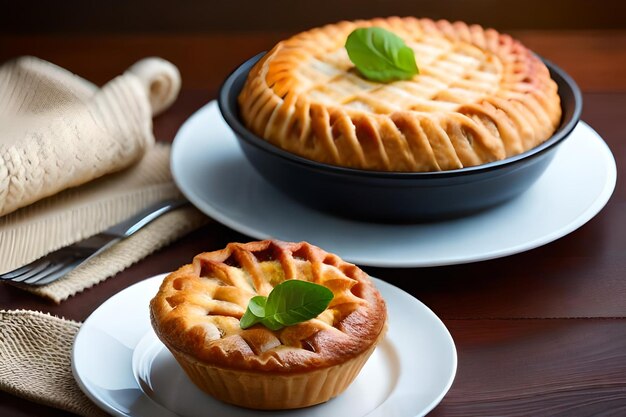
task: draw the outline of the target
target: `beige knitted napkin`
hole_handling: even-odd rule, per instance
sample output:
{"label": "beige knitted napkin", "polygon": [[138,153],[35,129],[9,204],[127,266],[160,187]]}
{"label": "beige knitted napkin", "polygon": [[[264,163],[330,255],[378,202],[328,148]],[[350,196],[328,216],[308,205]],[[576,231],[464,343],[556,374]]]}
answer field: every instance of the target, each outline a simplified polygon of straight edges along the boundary
{"label": "beige knitted napkin", "polygon": [[71,366],[71,352],[74,339],[80,327],[80,323],[59,318],[38,312],[21,310],[8,311],[0,310],[0,389],[28,400],[72,412],[87,417],[98,417],[108,415],[97,407],[82,393],[72,375]]}
{"label": "beige knitted napkin", "polygon": [[[0,259],[0,274],[22,266],[50,252],[100,232],[160,200],[181,196],[169,171],[169,145],[161,144],[153,146],[152,113],[165,110],[175,99],[180,87],[180,77],[176,68],[169,62],[156,58],[142,60],[100,89],[87,81],[50,63],[31,57],[24,57],[0,66],[0,216]],[[117,273],[150,253],[205,223],[207,219],[198,211],[189,207],[166,214],[130,238],[116,245],[56,282],[40,287],[22,287],[52,300],[57,303]]]}
{"label": "beige knitted napkin", "polygon": [[22,57],[0,66],[0,215],[6,214],[70,187],[80,185],[106,174],[120,170],[137,162],[154,141],[151,129],[153,109],[159,112],[171,104],[176,97],[180,87],[180,74],[170,62],[155,58],[145,59],[135,64],[124,74],[112,80],[100,89],[89,82],[51,63],[32,57]]}

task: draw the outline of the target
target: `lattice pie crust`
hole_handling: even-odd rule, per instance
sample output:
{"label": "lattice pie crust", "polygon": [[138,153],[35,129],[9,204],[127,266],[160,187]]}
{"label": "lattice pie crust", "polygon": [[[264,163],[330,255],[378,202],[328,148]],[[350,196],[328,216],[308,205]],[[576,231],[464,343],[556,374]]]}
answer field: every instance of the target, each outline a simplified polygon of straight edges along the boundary
{"label": "lattice pie crust", "polygon": [[[271,409],[303,407],[327,401],[347,388],[383,336],[386,323],[386,309],[384,301],[367,275],[356,266],[307,243],[288,243],[276,241],[263,241],[244,244],[232,243],[222,250],[197,255],[192,263],[167,276],[150,305],[152,324],[158,336],[170,350],[193,381],[203,390],[223,401],[251,408]],[[327,309],[317,318],[273,332],[259,324],[243,331],[238,324],[250,299],[257,294],[268,295],[274,286],[287,279],[302,279],[326,286],[333,291],[334,297]]]}
{"label": "lattice pie crust", "polygon": [[[360,169],[390,171],[435,171],[456,169],[502,159],[531,149],[551,136],[560,122],[561,110],[557,87],[542,61],[518,41],[494,30],[458,22],[393,17],[366,21],[342,22],[303,32],[279,43],[254,66],[239,98],[241,117],[250,130],[284,150],[319,162]],[[347,36],[356,28],[366,26],[383,27],[397,34],[414,50],[420,74],[407,81],[397,81],[385,84],[368,81],[360,76],[349,59],[344,47]]]}

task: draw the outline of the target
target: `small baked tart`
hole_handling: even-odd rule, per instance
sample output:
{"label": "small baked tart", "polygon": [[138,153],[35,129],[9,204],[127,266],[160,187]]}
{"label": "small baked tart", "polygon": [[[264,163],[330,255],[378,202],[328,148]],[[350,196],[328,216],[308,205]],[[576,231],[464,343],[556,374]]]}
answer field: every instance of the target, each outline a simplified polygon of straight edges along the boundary
{"label": "small baked tart", "polygon": [[[240,406],[258,409],[287,409],[304,407],[324,402],[343,392],[354,379],[383,336],[386,328],[387,315],[384,301],[367,274],[354,265],[307,243],[288,243],[277,241],[231,243],[225,249],[196,255],[193,262],[168,275],[150,304],[151,321],[155,332],[197,386],[219,400]],[[267,296],[274,287],[286,280],[304,280],[325,286],[333,292],[333,298],[327,309],[316,318],[274,331],[258,324],[244,330],[239,325],[251,298],[257,295]]]}
{"label": "small baked tart", "polygon": [[[518,41],[497,31],[463,23],[425,19],[393,17],[333,24],[303,32],[279,43],[253,67],[239,97],[240,113],[245,124],[252,132],[284,150],[318,162],[359,169],[409,172],[451,170],[503,159],[531,149],[551,136],[560,122],[561,110],[557,87],[544,63]],[[353,66],[344,47],[347,37],[355,28],[378,26],[396,34],[414,51],[420,73],[407,80],[380,83],[364,79]]]}

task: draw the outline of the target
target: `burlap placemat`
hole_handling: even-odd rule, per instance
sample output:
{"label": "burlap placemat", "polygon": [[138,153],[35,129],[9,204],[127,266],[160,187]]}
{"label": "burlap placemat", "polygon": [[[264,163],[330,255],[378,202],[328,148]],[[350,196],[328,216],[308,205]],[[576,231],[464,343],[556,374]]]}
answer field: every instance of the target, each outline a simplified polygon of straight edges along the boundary
{"label": "burlap placemat", "polygon": [[71,352],[74,339],[80,327],[80,323],[59,318],[38,312],[21,310],[8,311],[0,310],[0,389],[34,402],[61,409],[87,417],[98,417],[107,415],[84,395],[73,378],[71,368]]}

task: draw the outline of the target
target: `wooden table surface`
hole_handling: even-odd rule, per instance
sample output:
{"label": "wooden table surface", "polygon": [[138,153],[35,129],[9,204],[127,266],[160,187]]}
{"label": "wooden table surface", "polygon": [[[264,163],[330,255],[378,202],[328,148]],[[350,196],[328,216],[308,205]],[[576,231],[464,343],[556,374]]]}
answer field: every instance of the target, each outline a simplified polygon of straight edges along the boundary
{"label": "wooden table surface", "polygon": [[[364,268],[371,274],[401,287],[429,306],[443,320],[453,336],[458,350],[458,373],[450,391],[431,416],[511,415],[613,416],[626,415],[626,192],[620,181],[626,164],[626,127],[626,31],[520,31],[512,33],[532,49],[568,71],[579,84],[584,94],[583,118],[608,142],[618,164],[618,187],[608,204],[596,217],[571,234],[542,247],[506,258],[464,265],[417,269]],[[45,58],[100,84],[105,82],[142,57],[156,55],[170,60],[180,67],[184,85],[179,99],[170,110],[155,120],[154,131],[159,140],[170,141],[183,121],[204,104],[215,97],[222,79],[238,64],[288,34],[231,32],[195,35],[45,36],[0,36],[0,60],[27,53]],[[7,285],[0,286],[0,309],[25,308],[39,310],[82,321],[104,300],[133,283],[188,262],[197,252],[222,248],[227,242],[251,239],[213,221],[205,227],[153,255],[111,279],[57,306]],[[66,414],[0,392],[0,416],[58,416]]]}

